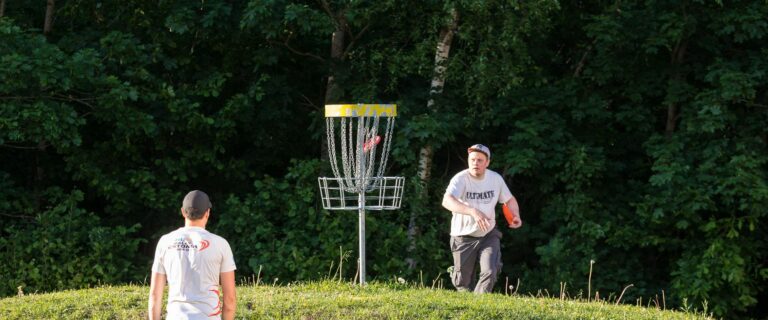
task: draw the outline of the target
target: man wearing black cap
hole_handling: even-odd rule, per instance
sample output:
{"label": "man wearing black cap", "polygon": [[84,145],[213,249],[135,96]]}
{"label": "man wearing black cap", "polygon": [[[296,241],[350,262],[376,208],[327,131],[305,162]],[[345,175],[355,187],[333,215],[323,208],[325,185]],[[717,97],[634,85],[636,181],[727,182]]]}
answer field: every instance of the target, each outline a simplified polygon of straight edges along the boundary
{"label": "man wearing black cap", "polygon": [[[223,238],[205,230],[210,214],[211,203],[206,193],[196,190],[188,193],[184,198],[181,212],[185,220],[185,226],[163,236],[158,243],[152,268],[149,303],[149,319],[161,319],[162,298],[166,280],[169,285],[169,293],[166,319],[234,319],[236,303],[235,276],[234,272],[236,268],[231,249],[227,241]],[[219,297],[220,293],[223,297],[223,304]]]}
{"label": "man wearing black cap", "polygon": [[[490,161],[491,152],[487,146],[479,144],[468,147],[468,168],[455,175],[451,180],[444,195],[442,206],[452,212],[450,245],[454,262],[451,278],[454,285],[459,291],[473,291],[477,293],[486,293],[492,291],[501,268],[500,240],[502,233],[496,229],[495,210],[496,203],[504,203],[511,211],[513,218],[510,228],[519,228],[522,224],[520,217],[518,204],[500,174],[486,168]],[[476,265],[479,259],[480,275],[478,282],[474,278]]]}

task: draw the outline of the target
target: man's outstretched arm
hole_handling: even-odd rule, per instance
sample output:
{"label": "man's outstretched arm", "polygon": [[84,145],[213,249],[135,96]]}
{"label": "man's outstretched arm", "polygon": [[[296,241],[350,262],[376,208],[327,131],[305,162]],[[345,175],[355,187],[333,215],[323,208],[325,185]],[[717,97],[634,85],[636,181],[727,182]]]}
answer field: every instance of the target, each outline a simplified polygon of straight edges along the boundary
{"label": "man's outstretched arm", "polygon": [[514,196],[504,204],[509,208],[513,216],[513,220],[514,222],[509,226],[512,228],[518,228],[522,226],[522,222],[519,210],[519,206],[517,201],[515,197]]}

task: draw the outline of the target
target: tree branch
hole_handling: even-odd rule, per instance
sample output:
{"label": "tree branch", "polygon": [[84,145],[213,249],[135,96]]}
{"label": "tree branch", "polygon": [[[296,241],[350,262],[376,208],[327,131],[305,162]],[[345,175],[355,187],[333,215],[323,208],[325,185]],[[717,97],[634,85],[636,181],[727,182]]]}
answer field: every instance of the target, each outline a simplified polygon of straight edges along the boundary
{"label": "tree branch", "polygon": [[45,96],[0,96],[0,100],[11,100],[32,101],[38,99],[49,99],[58,101],[75,102],[81,104],[95,110],[95,107],[87,101],[96,101],[100,99],[96,98],[77,98],[71,95],[67,95],[55,93],[54,94]]}
{"label": "tree branch", "polygon": [[[367,31],[370,26],[370,22],[356,35],[354,35],[352,39],[347,46],[340,58],[342,61],[347,56],[348,52],[350,52],[352,48],[355,44],[357,40],[359,40],[362,35]],[[349,29],[347,26],[347,30],[349,31]],[[351,33],[350,36],[352,36]]]}
{"label": "tree branch", "polygon": [[319,0],[319,2],[326,13],[333,21],[335,25],[337,22],[337,21],[334,14],[330,8],[330,7],[329,3],[325,0]]}
{"label": "tree branch", "polygon": [[86,99],[76,98],[71,95],[55,94],[49,97],[55,100],[64,101],[75,102],[86,106],[92,109],[96,108],[91,104],[85,101],[90,100],[98,100],[95,98]]}
{"label": "tree branch", "polygon": [[32,150],[36,150],[39,148],[37,147],[18,146],[6,144],[0,144],[0,147],[10,148],[13,149]]}
{"label": "tree branch", "polygon": [[36,98],[33,96],[0,96],[0,100],[33,100]]}
{"label": "tree branch", "polygon": [[292,36],[288,36],[283,42],[279,42],[270,40],[268,41],[272,44],[276,44],[281,45],[288,49],[290,51],[298,55],[303,56],[309,57],[322,62],[325,62],[325,59],[317,55],[305,52],[300,51],[294,48],[289,44],[291,37]]}
{"label": "tree branch", "polygon": [[755,107],[764,108],[768,108],[768,105],[756,103],[750,102],[746,100],[742,99],[740,101],[745,103],[748,107]]}
{"label": "tree branch", "polygon": [[301,93],[301,97],[305,100],[305,103],[304,104],[316,110],[322,110],[322,107],[319,106],[311,101],[306,95],[302,94]]}
{"label": "tree branch", "polygon": [[34,218],[36,217],[24,215],[17,215],[4,213],[0,212],[0,215],[3,216],[14,218],[35,219]]}
{"label": "tree branch", "polygon": [[585,65],[587,58],[588,55],[592,50],[598,39],[594,39],[587,48],[581,58],[574,72],[573,76],[575,77],[579,77]]}

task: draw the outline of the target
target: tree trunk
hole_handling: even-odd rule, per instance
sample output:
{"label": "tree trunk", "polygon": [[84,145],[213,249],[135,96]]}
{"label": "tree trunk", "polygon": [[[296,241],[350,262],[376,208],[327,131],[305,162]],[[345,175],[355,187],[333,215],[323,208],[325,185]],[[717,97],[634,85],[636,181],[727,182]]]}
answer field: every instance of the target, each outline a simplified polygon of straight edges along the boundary
{"label": "tree trunk", "polygon": [[667,111],[667,117],[665,129],[665,134],[668,138],[669,137],[674,133],[676,129],[677,113],[678,111],[677,106],[674,102],[668,106]]}
{"label": "tree trunk", "polygon": [[35,199],[36,209],[40,209],[43,208],[43,196],[42,196],[44,188],[43,183],[45,179],[45,172],[41,159],[45,153],[47,148],[47,144],[45,140],[41,139],[38,143],[37,148],[35,155],[34,195]]}
{"label": "tree trunk", "polygon": [[[433,72],[433,76],[430,87],[430,97],[427,103],[427,110],[431,113],[437,112],[434,98],[438,95],[442,94],[444,86],[448,59],[452,42],[458,23],[459,16],[456,9],[451,9],[451,22],[441,30],[439,40],[437,44],[435,56],[435,66]],[[426,203],[428,199],[428,185],[431,175],[432,164],[434,148],[427,140],[420,150],[419,157],[418,175],[420,182],[420,191],[418,195],[421,203]],[[409,243],[407,263],[411,269],[415,268],[416,263],[412,256],[416,248],[416,243],[415,239],[419,232],[417,222],[417,210],[412,210],[410,216],[408,230],[407,234]]]}
{"label": "tree trunk", "polygon": [[[687,41],[681,41],[676,45],[671,55],[671,63],[674,70],[673,73],[673,80],[676,82],[682,81],[682,75],[679,67],[682,65],[687,45]],[[669,103],[667,110],[667,116],[665,130],[665,136],[670,137],[676,130],[676,126],[679,115],[679,106],[675,103]]]}
{"label": "tree trunk", "polygon": [[43,31],[44,35],[48,35],[50,32],[52,27],[55,5],[55,0],[47,0],[47,4],[45,18]]}
{"label": "tree trunk", "polygon": [[[331,56],[332,63],[334,63],[341,60],[345,44],[345,33],[341,22],[332,35]],[[339,89],[337,84],[333,75],[333,70],[328,77],[327,86],[325,96],[325,102],[328,103],[338,102],[339,96]]]}
{"label": "tree trunk", "polygon": [[[345,46],[345,38],[344,22],[338,22],[336,30],[332,33],[331,56],[331,63],[334,64],[339,61],[342,60]],[[325,104],[333,103],[337,103],[340,96],[340,91],[333,75],[333,68],[330,68],[324,100]],[[331,161],[330,157],[328,153],[328,143],[327,139],[321,139],[321,151],[320,149],[321,160],[326,161]]]}
{"label": "tree trunk", "polygon": [[6,1],[4,0],[0,0],[0,17],[2,17],[4,16],[5,6]]}
{"label": "tree trunk", "polygon": [[458,22],[458,13],[454,8],[451,12],[451,21],[449,25],[444,27],[441,31],[439,40],[436,49],[434,74],[430,88],[430,97],[427,103],[427,107],[430,112],[436,111],[434,108],[434,96],[441,94],[443,92],[443,88],[445,81],[445,73],[447,68],[446,63],[449,55],[452,42]]}

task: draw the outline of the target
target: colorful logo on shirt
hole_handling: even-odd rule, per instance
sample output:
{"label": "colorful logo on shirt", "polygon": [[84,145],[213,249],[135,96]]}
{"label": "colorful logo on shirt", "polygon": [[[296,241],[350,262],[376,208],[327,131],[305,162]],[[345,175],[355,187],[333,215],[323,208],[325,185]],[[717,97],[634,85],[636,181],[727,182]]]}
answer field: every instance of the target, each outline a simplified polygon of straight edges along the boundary
{"label": "colorful logo on shirt", "polygon": [[188,251],[192,250],[201,251],[207,249],[210,245],[210,241],[206,240],[201,240],[199,245],[195,244],[192,238],[188,237],[180,237],[173,240],[171,244],[168,248],[169,250],[184,251]]}
{"label": "colorful logo on shirt", "polygon": [[202,251],[209,247],[210,244],[208,240],[201,240],[201,244],[199,250],[200,251]]}
{"label": "colorful logo on shirt", "polygon": [[217,316],[221,314],[222,312],[222,307],[221,303],[220,294],[219,290],[213,289],[212,289],[208,291],[210,292],[214,292],[216,296],[218,302],[216,306],[214,308],[214,312],[208,315],[210,317]]}

